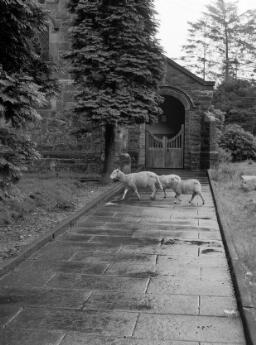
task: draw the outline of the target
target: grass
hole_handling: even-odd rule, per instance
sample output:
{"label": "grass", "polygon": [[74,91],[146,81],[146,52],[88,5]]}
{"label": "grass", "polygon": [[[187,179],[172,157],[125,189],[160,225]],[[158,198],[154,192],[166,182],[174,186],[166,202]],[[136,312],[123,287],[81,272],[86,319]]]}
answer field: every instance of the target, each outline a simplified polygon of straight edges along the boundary
{"label": "grass", "polygon": [[253,298],[256,306],[256,190],[252,191],[244,191],[241,187],[241,175],[256,175],[256,162],[245,161],[247,162],[235,163],[224,163],[219,166],[219,168],[210,171],[215,189],[217,201],[222,210],[222,214],[225,215],[224,221],[231,231],[232,240],[241,263],[244,268],[244,279],[249,279],[248,284],[252,293]]}
{"label": "grass", "polygon": [[62,173],[57,176],[53,173],[35,174],[25,174],[16,186],[14,186],[10,192],[10,197],[5,200],[0,200],[0,261],[8,259],[12,256],[17,255],[23,246],[28,244],[46,231],[50,230],[59,222],[81,208],[104,191],[111,187],[111,185],[104,185],[97,181],[86,181],[81,173]]}

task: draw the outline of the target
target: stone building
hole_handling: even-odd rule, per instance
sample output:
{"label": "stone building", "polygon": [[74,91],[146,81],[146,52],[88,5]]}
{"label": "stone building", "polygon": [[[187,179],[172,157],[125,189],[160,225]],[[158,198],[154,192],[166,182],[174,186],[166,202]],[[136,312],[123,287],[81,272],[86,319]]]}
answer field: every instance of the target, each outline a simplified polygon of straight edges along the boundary
{"label": "stone building", "polygon": [[[132,126],[127,133],[120,128],[117,132],[117,146],[120,151],[125,150],[131,154],[134,165],[149,168],[174,168],[197,169],[209,167],[216,157],[215,136],[215,123],[209,120],[205,114],[210,106],[213,93],[213,82],[205,81],[198,77],[170,59],[166,57],[165,75],[160,88],[160,94],[165,98],[162,106],[163,112],[157,124],[151,125]],[[68,71],[68,62],[62,57],[70,45],[68,33],[71,19],[66,6],[68,0],[38,0],[39,4],[48,11],[49,27],[39,38],[43,57],[53,62],[57,68],[55,74],[60,84],[60,93],[57,98],[50,101],[48,106],[41,110],[43,121],[33,129],[33,136],[45,158],[58,158],[60,162],[75,164],[89,173],[102,170],[102,154],[104,150],[101,131],[87,135],[79,140],[70,134],[71,130],[70,116],[74,103],[74,87]]]}

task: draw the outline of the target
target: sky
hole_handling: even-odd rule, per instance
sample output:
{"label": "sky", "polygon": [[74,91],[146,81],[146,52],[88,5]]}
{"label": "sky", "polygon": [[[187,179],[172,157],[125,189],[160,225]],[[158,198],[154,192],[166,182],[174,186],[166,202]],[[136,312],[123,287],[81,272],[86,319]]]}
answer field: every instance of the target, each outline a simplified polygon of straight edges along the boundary
{"label": "sky", "polygon": [[[157,18],[160,23],[158,37],[166,55],[171,58],[178,58],[182,55],[180,47],[186,43],[187,31],[188,28],[187,21],[195,21],[200,18],[202,13],[205,9],[205,6],[213,1],[209,0],[155,0],[155,8],[158,13]],[[240,0],[238,4],[239,14],[249,9],[256,9],[256,0]]]}

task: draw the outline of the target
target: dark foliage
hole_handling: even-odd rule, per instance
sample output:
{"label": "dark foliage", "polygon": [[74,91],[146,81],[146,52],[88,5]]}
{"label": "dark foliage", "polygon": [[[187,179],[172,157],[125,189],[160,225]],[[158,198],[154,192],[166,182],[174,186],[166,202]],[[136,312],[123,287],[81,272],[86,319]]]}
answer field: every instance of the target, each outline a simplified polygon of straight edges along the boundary
{"label": "dark foliage", "polygon": [[248,81],[242,80],[230,80],[230,81],[222,83],[215,92],[213,102],[216,108],[221,109],[225,114],[225,124],[230,124],[235,123],[240,125],[246,130],[252,132],[255,136],[256,132],[256,86]]}
{"label": "dark foliage", "polygon": [[254,136],[249,132],[245,131],[241,126],[234,124],[226,126],[224,130],[219,142],[220,147],[231,152],[233,161],[242,161],[248,159],[256,159],[256,140]]}
{"label": "dark foliage", "polygon": [[100,1],[94,0],[87,2],[76,1],[72,0],[69,4],[69,8],[74,15],[73,30],[72,29],[73,49],[67,57],[72,60],[72,74],[81,91],[77,95],[78,104],[75,109],[79,119],[79,126],[90,120],[101,125],[111,124],[138,123],[146,122],[155,120],[161,111],[158,105],[160,98],[157,92],[158,86],[162,76],[163,62],[162,52],[154,35],[156,31],[156,24],[153,19],[153,1],[138,0],[126,1],[121,0],[111,1]]}
{"label": "dark foliage", "polygon": [[38,34],[45,29],[46,21],[45,15],[33,0],[0,0],[0,40],[1,44],[0,57],[0,164],[1,188],[8,182],[17,180],[22,166],[25,160],[35,158],[39,155],[35,150],[34,144],[18,129],[24,128],[27,124],[41,118],[36,110],[46,102],[46,96],[54,93],[56,89],[56,83],[51,77],[51,69],[48,63],[42,61],[35,42]]}
{"label": "dark foliage", "polygon": [[158,93],[158,86],[163,76],[163,58],[162,51],[155,37],[157,26],[154,16],[153,0],[96,0],[86,1],[70,0],[69,8],[74,17],[72,31],[72,51],[66,56],[72,61],[72,68],[71,72],[78,87],[77,102],[74,117],[74,124],[80,132],[89,126],[103,126],[105,130],[105,171],[109,169],[108,167],[113,155],[111,155],[112,146],[114,142],[114,126],[155,121],[161,112],[160,104],[161,98]]}

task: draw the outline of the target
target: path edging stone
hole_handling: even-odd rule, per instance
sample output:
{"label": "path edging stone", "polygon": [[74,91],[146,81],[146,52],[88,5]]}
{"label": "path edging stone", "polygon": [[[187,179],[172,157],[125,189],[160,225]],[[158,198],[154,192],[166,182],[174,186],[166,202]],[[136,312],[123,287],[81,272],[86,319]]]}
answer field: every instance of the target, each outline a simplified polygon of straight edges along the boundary
{"label": "path edging stone", "polygon": [[0,277],[12,270],[23,261],[34,253],[42,247],[47,243],[54,240],[56,237],[64,232],[68,226],[72,225],[76,220],[87,213],[94,208],[97,207],[110,199],[122,191],[123,187],[122,183],[115,183],[111,188],[103,192],[98,196],[94,199],[89,202],[81,209],[60,222],[55,226],[55,228],[49,231],[38,239],[34,241],[30,244],[24,247],[24,248],[18,256],[12,259],[7,263],[0,266]]}
{"label": "path edging stone", "polygon": [[207,170],[208,177],[211,190],[216,210],[217,218],[220,228],[222,238],[227,256],[228,262],[231,269],[231,275],[234,287],[238,305],[239,310],[243,324],[247,345],[256,345],[256,330],[255,319],[256,311],[252,303],[252,299],[251,294],[244,282],[245,271],[243,265],[242,265],[235,247],[232,236],[232,230],[227,224],[225,220],[225,216],[221,206],[216,196],[217,192],[215,187],[211,178],[211,171]]}

